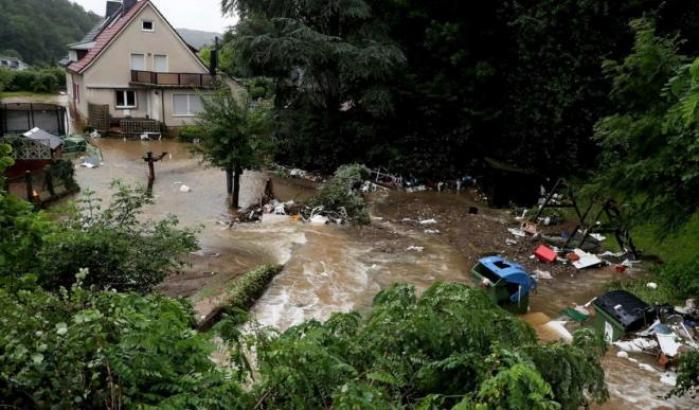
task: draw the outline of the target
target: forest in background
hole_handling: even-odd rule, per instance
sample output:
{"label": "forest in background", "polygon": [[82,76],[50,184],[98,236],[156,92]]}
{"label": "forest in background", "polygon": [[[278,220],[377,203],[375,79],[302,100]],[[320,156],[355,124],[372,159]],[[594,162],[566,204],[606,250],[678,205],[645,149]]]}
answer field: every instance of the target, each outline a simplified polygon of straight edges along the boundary
{"label": "forest in background", "polygon": [[67,55],[67,45],[80,40],[99,20],[99,16],[68,0],[0,0],[0,55],[17,56],[30,65],[42,65],[46,66],[55,65],[59,60]]}
{"label": "forest in background", "polygon": [[486,156],[550,176],[586,175],[598,162],[599,147],[592,138],[595,124],[614,109],[609,97],[614,81],[602,71],[604,60],[619,60],[630,52],[634,36],[629,21],[644,16],[655,20],[659,34],[682,37],[681,52],[696,56],[699,46],[699,4],[677,0],[499,0],[490,2],[341,0],[322,2],[225,0],[224,8],[241,16],[241,22],[227,35],[228,53],[237,59],[227,70],[237,77],[263,76],[271,79],[275,100],[279,160],[301,167],[330,172],[343,163],[357,162],[386,167],[396,173],[434,179],[475,174]]}

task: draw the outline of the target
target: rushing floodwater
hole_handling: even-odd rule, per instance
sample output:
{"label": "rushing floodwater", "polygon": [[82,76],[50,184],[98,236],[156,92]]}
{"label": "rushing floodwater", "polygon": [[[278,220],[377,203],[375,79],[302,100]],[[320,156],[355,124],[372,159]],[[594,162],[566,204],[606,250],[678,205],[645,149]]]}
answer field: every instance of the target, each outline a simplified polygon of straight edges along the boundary
{"label": "rushing floodwater", "polygon": [[[253,314],[261,324],[283,329],[308,319],[324,320],[334,312],[367,308],[378,291],[396,282],[408,282],[422,290],[436,281],[469,281],[467,264],[460,252],[438,238],[417,233],[383,222],[374,222],[371,228],[356,228],[341,226],[314,226],[277,218],[276,222],[228,226],[224,173],[214,168],[206,168],[193,159],[185,145],[169,141],[150,142],[111,140],[101,140],[97,142],[104,155],[104,165],[94,169],[78,168],[77,178],[82,188],[94,190],[99,198],[109,199],[111,180],[120,179],[128,183],[145,184],[147,168],[141,157],[148,151],[169,153],[164,160],[156,164],[155,203],[147,208],[145,216],[157,218],[170,214],[176,215],[184,226],[199,226],[202,251],[192,260],[193,268],[181,276],[171,278],[165,286],[166,293],[192,297],[198,311],[205,311],[216,304],[216,290],[225,289],[232,278],[260,264],[275,263],[286,265],[253,309]],[[667,401],[662,398],[669,388],[658,383],[658,375],[644,372],[626,360],[616,359],[612,350],[604,362],[612,398],[602,409],[626,409],[697,408],[697,404],[684,400]],[[553,316],[572,302],[582,304],[601,292],[610,275],[602,271],[591,271],[575,278],[560,277],[542,286],[532,298],[532,309]],[[257,202],[263,191],[265,176],[255,172],[246,172],[242,179],[241,205],[247,206]],[[305,198],[310,189],[301,182],[275,180],[275,191],[282,200]],[[406,251],[409,246],[425,247],[423,252]],[[191,187],[191,192],[180,192],[182,184]]]}

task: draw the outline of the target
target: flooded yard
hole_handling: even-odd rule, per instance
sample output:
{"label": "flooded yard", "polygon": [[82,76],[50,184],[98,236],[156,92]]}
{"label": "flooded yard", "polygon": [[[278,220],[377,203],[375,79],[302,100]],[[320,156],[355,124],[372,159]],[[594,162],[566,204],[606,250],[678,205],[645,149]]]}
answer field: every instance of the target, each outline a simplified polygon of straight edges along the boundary
{"label": "flooded yard", "polygon": [[[83,190],[94,190],[98,198],[109,199],[111,182],[116,178],[131,184],[145,184],[147,168],[142,158],[146,152],[167,153],[163,161],[156,164],[155,203],[147,208],[145,217],[159,218],[169,214],[176,215],[184,226],[199,227],[201,251],[189,256],[190,268],[167,279],[160,290],[168,295],[190,297],[199,315],[204,315],[216,305],[219,296],[237,276],[261,264],[285,264],[284,270],[274,280],[251,312],[261,324],[282,330],[308,319],[326,320],[333,312],[366,309],[378,291],[396,282],[408,282],[422,290],[437,281],[471,282],[469,270],[479,257],[496,252],[515,259],[522,252],[505,242],[507,217],[504,213],[482,207],[467,195],[427,193],[412,194],[396,193],[370,195],[374,222],[368,227],[305,224],[280,218],[277,222],[229,225],[230,216],[227,210],[224,173],[214,168],[207,168],[192,157],[186,145],[170,141],[141,141],[97,140],[104,157],[104,165],[94,169],[78,168],[77,179]],[[613,348],[604,362],[612,399],[601,408],[649,409],[676,408],[682,409],[697,408],[698,404],[685,399],[667,401],[662,398],[670,388],[659,383],[657,374],[647,373],[628,361],[616,358]],[[572,274],[557,274],[553,280],[542,282],[537,292],[532,295],[532,311],[556,317],[562,309],[574,303],[584,304],[603,291],[606,283],[620,275],[612,269],[596,269]],[[314,187],[304,181],[274,178],[274,190],[279,200],[299,200],[309,197]],[[242,178],[241,204],[245,207],[256,203],[263,193],[266,174],[247,171]],[[431,235],[418,221],[429,218],[436,218]],[[535,264],[527,258],[517,261],[532,269]],[[476,216],[467,211],[475,206],[480,208]],[[181,185],[190,186],[191,192],[181,192]]]}

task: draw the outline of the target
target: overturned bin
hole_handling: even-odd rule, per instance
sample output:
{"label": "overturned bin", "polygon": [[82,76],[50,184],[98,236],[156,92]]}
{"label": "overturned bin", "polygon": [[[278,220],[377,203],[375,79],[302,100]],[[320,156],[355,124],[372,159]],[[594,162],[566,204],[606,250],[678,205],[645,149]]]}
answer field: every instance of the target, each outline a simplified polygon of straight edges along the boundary
{"label": "overturned bin", "polygon": [[626,333],[636,331],[647,326],[652,322],[654,315],[653,310],[648,304],[629,292],[621,290],[614,290],[599,296],[594,302],[594,307],[596,314],[594,327],[598,332],[604,336],[605,341],[611,343],[623,337]]}
{"label": "overturned bin", "polygon": [[536,283],[521,265],[509,261],[499,256],[491,256],[479,260],[479,263],[474,266],[471,271],[473,275],[481,284],[490,298],[497,304],[505,309],[514,313],[527,313],[529,306],[529,295],[531,291],[536,285]]}

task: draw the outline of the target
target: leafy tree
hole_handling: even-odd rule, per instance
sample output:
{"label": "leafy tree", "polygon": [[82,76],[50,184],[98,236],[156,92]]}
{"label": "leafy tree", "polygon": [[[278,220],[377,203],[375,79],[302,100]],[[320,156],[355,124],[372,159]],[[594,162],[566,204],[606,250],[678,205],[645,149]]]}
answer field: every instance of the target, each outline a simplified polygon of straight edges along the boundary
{"label": "leafy tree", "polygon": [[686,58],[678,54],[679,39],[655,37],[653,23],[648,20],[637,20],[631,23],[637,34],[633,52],[620,63],[610,61],[604,66],[614,85],[611,96],[619,108],[615,114],[604,118],[597,124],[595,136],[603,150],[602,165],[596,181],[598,186],[614,194],[635,208],[634,212],[640,220],[656,219],[668,231],[687,221],[699,206],[699,160],[696,155],[699,145],[697,126],[699,94],[699,60],[688,66]]}
{"label": "leafy tree", "polygon": [[533,332],[525,323],[495,306],[482,291],[459,284],[435,284],[418,299],[412,286],[398,285],[377,294],[371,311],[363,318],[357,313],[334,314],[326,323],[310,321],[289,329],[278,337],[261,336],[256,348],[260,378],[251,391],[262,408],[286,409],[297,408],[427,408],[578,409],[590,400],[603,401],[607,395],[599,360],[604,351],[604,343],[589,331],[576,333],[573,346],[559,344],[539,345]]}
{"label": "leafy tree", "polygon": [[[593,187],[614,196],[623,202],[637,223],[652,221],[658,229],[657,235],[662,238],[685,227],[699,208],[699,57],[693,61],[678,53],[681,43],[678,37],[656,37],[653,21],[643,19],[633,21],[631,25],[636,32],[636,39],[631,54],[620,62],[607,62],[604,67],[614,84],[611,96],[618,108],[615,113],[600,120],[596,127],[595,137],[602,147],[602,162]],[[698,278],[699,254],[684,260],[676,260],[660,269],[659,282],[672,289],[677,297],[697,297],[699,289]],[[673,392],[679,394],[696,390],[699,368],[696,353],[684,354],[679,369],[678,387]]]}
{"label": "leafy tree", "polygon": [[231,207],[239,208],[240,177],[245,169],[253,169],[263,164],[272,146],[268,131],[269,123],[267,112],[264,108],[258,108],[251,106],[247,96],[234,96],[232,91],[225,87],[214,94],[202,97],[203,112],[199,114],[197,124],[201,136],[200,143],[194,146],[195,151],[203,156],[205,161],[226,171],[228,193],[231,197]]}
{"label": "leafy tree", "polygon": [[279,157],[306,166],[331,171],[341,164],[356,159],[370,148],[378,136],[373,123],[383,116],[392,113],[395,94],[390,86],[390,80],[405,61],[404,56],[387,35],[385,25],[373,15],[370,0],[337,0],[330,3],[289,0],[251,1],[224,1],[224,9],[231,11],[234,7],[243,18],[236,29],[232,46],[235,50],[236,67],[245,66],[250,75],[273,78],[275,82],[275,133],[280,143]]}

